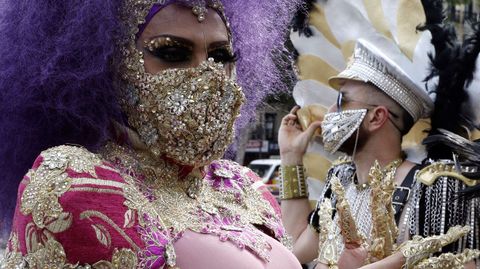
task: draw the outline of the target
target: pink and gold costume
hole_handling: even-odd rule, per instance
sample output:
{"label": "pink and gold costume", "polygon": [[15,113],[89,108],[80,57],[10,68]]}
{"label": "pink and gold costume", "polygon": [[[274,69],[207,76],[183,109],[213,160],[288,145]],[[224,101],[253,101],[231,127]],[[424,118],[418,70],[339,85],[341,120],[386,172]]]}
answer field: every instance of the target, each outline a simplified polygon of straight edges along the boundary
{"label": "pink and gold costume", "polygon": [[19,187],[19,199],[15,213],[13,229],[7,250],[7,268],[27,263],[34,268],[85,268],[87,264],[95,268],[167,268],[177,266],[181,268],[228,268],[267,268],[301,268],[297,260],[280,242],[287,243],[287,238],[280,220],[279,208],[271,195],[252,171],[233,162],[224,160],[214,161],[202,171],[193,172],[182,181],[164,180],[178,173],[180,167],[164,161],[155,163],[155,167],[141,164],[148,163],[146,155],[139,154],[114,144],[109,144],[99,155],[75,146],[59,146],[45,151],[39,156]]}

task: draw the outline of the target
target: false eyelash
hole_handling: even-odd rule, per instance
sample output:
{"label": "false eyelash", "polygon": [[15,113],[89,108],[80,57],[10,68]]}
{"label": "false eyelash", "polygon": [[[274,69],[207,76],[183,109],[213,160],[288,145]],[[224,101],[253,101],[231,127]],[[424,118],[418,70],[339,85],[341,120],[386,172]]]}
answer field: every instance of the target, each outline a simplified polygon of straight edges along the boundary
{"label": "false eyelash", "polygon": [[226,63],[233,63],[237,62],[238,58],[238,55],[235,53],[231,54],[227,54],[229,55],[224,59],[222,60]]}
{"label": "false eyelash", "polygon": [[[216,61],[226,63],[235,63],[238,59],[238,55],[235,53],[232,54],[230,51],[226,50],[223,50],[227,52],[221,54],[224,54],[219,57],[219,55],[210,55],[209,53],[209,57],[211,57],[215,59]],[[216,56],[218,57],[215,57]]]}

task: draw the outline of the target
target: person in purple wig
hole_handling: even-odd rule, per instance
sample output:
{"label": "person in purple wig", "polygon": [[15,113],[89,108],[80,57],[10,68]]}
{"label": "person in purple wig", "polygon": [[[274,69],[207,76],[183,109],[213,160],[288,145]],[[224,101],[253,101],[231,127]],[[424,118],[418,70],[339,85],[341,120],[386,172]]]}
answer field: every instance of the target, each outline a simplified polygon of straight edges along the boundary
{"label": "person in purple wig", "polygon": [[238,130],[250,121],[259,102],[269,93],[285,90],[284,72],[290,63],[285,57],[284,43],[289,23],[300,1],[284,0],[266,1],[242,0],[183,0],[21,1],[5,0],[0,9],[0,143],[0,239],[9,234],[5,258],[0,265],[6,268],[166,268],[300,268],[300,264],[288,249],[288,239],[280,219],[279,207],[252,171],[233,162],[220,159]]}

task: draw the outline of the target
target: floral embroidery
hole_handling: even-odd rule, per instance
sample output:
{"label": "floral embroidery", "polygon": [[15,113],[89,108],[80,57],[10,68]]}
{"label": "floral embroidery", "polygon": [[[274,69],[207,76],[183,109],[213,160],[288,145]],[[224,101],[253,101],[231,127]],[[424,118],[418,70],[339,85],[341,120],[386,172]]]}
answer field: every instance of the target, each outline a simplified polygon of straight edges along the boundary
{"label": "floral embroidery", "polygon": [[71,187],[72,181],[67,172],[67,168],[70,168],[76,172],[83,173],[88,173],[95,177],[95,165],[101,165],[101,160],[94,154],[89,152],[85,149],[71,146],[60,146],[44,151],[41,155],[42,161],[40,166],[35,170],[29,170],[29,180],[21,198],[21,212],[25,215],[32,214],[33,222],[40,228],[44,228],[47,222],[57,218],[63,211],[63,209],[57,199]]}
{"label": "floral embroidery", "polygon": [[26,261],[23,259],[22,254],[20,251],[20,246],[18,238],[18,235],[15,233],[11,233],[10,236],[7,247],[5,255],[3,261],[1,258],[0,261],[0,268],[6,268],[4,269],[13,268],[26,268]]}
{"label": "floral embroidery", "polygon": [[246,174],[246,170],[232,162],[223,160],[212,162],[208,168],[205,176],[205,180],[217,191],[241,191],[245,186],[252,183],[250,179]]}
{"label": "floral embroidery", "polygon": [[176,234],[172,229],[166,230],[157,222],[152,220],[150,225],[140,228],[140,234],[142,235],[142,239],[145,243],[145,249],[139,253],[139,267],[143,268],[158,269],[162,269],[167,265],[172,268],[176,263],[176,255],[172,243],[181,237],[181,233]]}
{"label": "floral embroidery", "polygon": [[93,265],[93,269],[101,269],[105,268],[110,269],[136,268],[138,265],[138,260],[136,255],[132,250],[128,249],[121,249],[119,250],[115,250],[112,256],[111,262],[105,261],[100,261],[96,263]]}
{"label": "floral embroidery", "polygon": [[222,191],[230,191],[235,190],[239,191],[244,187],[244,183],[241,176],[239,175],[238,171],[233,171],[230,166],[228,162],[222,162],[218,161],[212,163],[207,171],[205,178],[215,190]]}
{"label": "floral embroidery", "polygon": [[45,227],[45,223],[50,218],[56,218],[64,211],[58,200],[59,197],[70,188],[72,181],[64,171],[58,170],[57,171],[53,170],[49,173],[45,173],[40,167],[37,171],[41,174],[33,173],[25,190],[22,195],[21,202],[21,210],[24,215],[32,214],[33,220],[38,227],[43,228]]}
{"label": "floral embroidery", "polygon": [[97,177],[95,167],[103,164],[98,156],[90,152],[84,148],[75,146],[68,146],[64,145],[45,150],[41,155],[43,159],[42,165],[48,167],[48,169],[53,170],[65,168],[69,168],[78,173],[87,173],[95,178]]}
{"label": "floral embroidery", "polygon": [[69,264],[67,261],[65,252],[63,246],[59,242],[52,238],[49,238],[47,242],[37,247],[37,250],[33,251],[22,257],[22,255],[19,250],[18,236],[13,232],[9,241],[10,247],[5,259],[2,264],[5,268],[17,268],[21,269],[26,268],[38,268],[61,269],[82,269],[86,268],[99,269],[110,269],[131,268],[135,268],[138,263],[137,257],[133,251],[129,249],[125,249],[115,250],[112,256],[111,262],[102,260],[92,265]]}
{"label": "floral embroidery", "polygon": [[[160,160],[153,161],[132,151],[114,145],[105,153],[123,172],[126,183],[124,187],[125,205],[131,209],[137,212],[141,232],[145,247],[139,252],[139,260],[143,268],[163,268],[167,266],[174,267],[176,258],[173,243],[180,238],[185,230],[189,229],[194,232],[217,235],[221,241],[229,241],[241,249],[246,249],[264,261],[268,261],[271,247],[266,240],[265,235],[254,226],[260,225],[272,230],[275,236],[284,243],[285,232],[279,218],[269,203],[265,200],[260,192],[250,186],[254,182],[250,176],[251,170],[229,161],[224,160],[211,163],[204,171],[203,180],[199,180],[198,194],[194,196],[189,196],[188,191],[192,181],[190,177],[199,177],[199,172],[193,172],[184,180],[177,180],[179,169],[172,166]],[[118,160],[128,160],[122,163]]]}
{"label": "floral embroidery", "polygon": [[254,226],[242,223],[241,217],[239,215],[231,217],[207,214],[206,212],[198,212],[203,215],[203,219],[205,226],[201,229],[201,233],[218,235],[221,241],[229,241],[233,243],[241,249],[248,248],[265,261],[269,261],[269,252],[271,247],[262,234],[263,233],[254,227]]}
{"label": "floral embroidery", "polygon": [[[174,243],[182,237],[184,231],[188,229],[194,232],[216,235],[222,241],[228,241],[241,249],[245,249],[263,260],[268,261],[271,248],[262,231],[257,229],[256,224],[270,229],[279,240],[285,241],[285,232],[279,218],[269,203],[265,201],[260,192],[252,187],[251,170],[229,161],[215,161],[203,171],[197,170],[193,172],[184,180],[177,180],[179,168],[166,163],[157,164],[140,158],[134,153],[122,149],[110,155],[115,162],[110,168],[120,172],[126,182],[122,186],[125,199],[124,203],[129,209],[124,214],[122,224],[127,228],[139,223],[138,231],[144,244],[141,248],[131,243],[135,251],[127,250],[117,250],[110,261],[99,261],[89,268],[154,268],[159,269],[175,267],[176,261]],[[62,245],[54,239],[56,233],[66,231],[72,224],[72,214],[64,211],[58,199],[71,188],[72,180],[69,176],[75,177],[76,173],[95,175],[95,166],[105,165],[99,157],[80,148],[72,147],[58,147],[42,153],[38,168],[30,171],[26,187],[22,197],[21,209],[23,214],[32,214],[33,221],[30,225],[36,229],[27,229],[26,239],[31,243],[24,258],[17,248],[10,247],[9,258],[10,264],[23,264],[35,268],[86,268],[76,264],[68,264]],[[110,246],[112,242],[109,233],[100,225],[91,226],[99,242],[105,246]],[[191,182],[196,182],[197,196],[188,196],[188,189],[192,186]],[[89,216],[84,212],[80,215],[81,219]],[[121,227],[114,226],[117,231],[121,234]]]}

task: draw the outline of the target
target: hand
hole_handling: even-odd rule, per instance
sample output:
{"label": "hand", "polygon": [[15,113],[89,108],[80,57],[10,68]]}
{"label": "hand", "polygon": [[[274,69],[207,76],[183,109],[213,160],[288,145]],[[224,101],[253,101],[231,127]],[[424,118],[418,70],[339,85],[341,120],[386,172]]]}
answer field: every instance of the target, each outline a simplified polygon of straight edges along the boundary
{"label": "hand", "polygon": [[320,121],[313,122],[305,131],[303,131],[298,121],[296,113],[299,108],[298,105],[291,110],[290,114],[286,115],[282,120],[281,126],[279,130],[279,135],[278,139],[279,143],[280,153],[283,165],[292,165],[301,164],[304,153],[305,154],[308,144],[314,133],[321,125]]}
{"label": "hand", "polygon": [[338,262],[338,268],[343,269],[356,269],[361,267],[365,264],[368,257],[368,251],[365,247],[356,245],[348,246],[350,245],[345,245],[344,251],[342,253]]}

